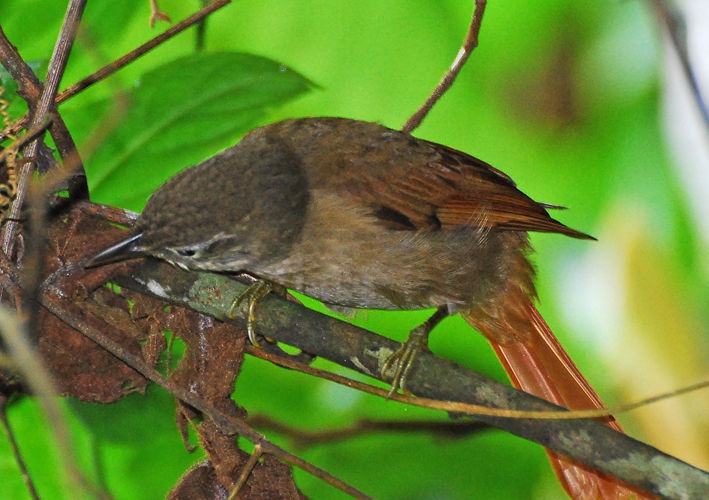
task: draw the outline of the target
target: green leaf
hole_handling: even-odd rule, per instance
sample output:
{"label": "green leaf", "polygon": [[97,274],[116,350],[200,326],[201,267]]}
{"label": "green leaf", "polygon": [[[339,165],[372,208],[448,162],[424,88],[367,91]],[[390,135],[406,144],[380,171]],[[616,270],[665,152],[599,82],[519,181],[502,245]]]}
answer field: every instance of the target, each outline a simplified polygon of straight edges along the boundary
{"label": "green leaf", "polygon": [[[133,209],[140,209],[149,195],[168,177],[183,168],[194,164],[233,144],[237,138],[261,122],[270,110],[308,91],[313,85],[307,79],[277,62],[255,55],[231,52],[227,53],[198,53],[169,62],[146,73],[128,95],[128,108],[119,125],[92,156],[85,159],[93,200],[114,204]],[[107,126],[95,117],[110,106],[106,100],[67,112],[67,121],[93,119],[94,127]],[[91,128],[78,126],[77,137],[89,133]]]}

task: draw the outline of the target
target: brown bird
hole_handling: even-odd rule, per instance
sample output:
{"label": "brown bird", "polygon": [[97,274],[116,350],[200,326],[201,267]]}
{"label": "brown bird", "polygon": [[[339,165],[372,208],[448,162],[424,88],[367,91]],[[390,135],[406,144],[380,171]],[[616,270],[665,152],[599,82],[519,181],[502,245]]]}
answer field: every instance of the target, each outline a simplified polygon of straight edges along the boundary
{"label": "brown bird", "polygon": [[[395,369],[393,387],[405,382],[406,371],[417,351],[425,345],[430,329],[445,315],[459,311],[470,324],[488,338],[516,387],[571,409],[602,407],[600,399],[576,368],[534,306],[535,292],[527,231],[553,232],[584,239],[592,238],[551,218],[546,209],[554,207],[536,202],[521,192],[508,176],[484,162],[459,151],[372,123],[336,118],[308,118],[280,122],[254,130],[233,147],[173,177],[150,198],[130,237],[88,260],[87,267],[147,254],[186,268],[227,272],[247,272],[261,279],[308,295],[325,303],[348,308],[393,309],[439,308],[437,314],[424,327],[417,329],[390,362]],[[557,473],[573,498],[622,498],[639,493],[619,486],[614,480],[550,452]],[[611,418],[608,425],[621,429]]]}

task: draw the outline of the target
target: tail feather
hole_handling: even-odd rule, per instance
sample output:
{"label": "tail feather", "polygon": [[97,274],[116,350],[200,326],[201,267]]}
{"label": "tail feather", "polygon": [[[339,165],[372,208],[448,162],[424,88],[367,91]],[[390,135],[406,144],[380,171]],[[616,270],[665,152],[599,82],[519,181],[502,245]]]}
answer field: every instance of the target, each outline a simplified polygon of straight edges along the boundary
{"label": "tail feather", "polygon": [[[570,409],[581,409],[604,408],[603,403],[560,344],[532,302],[527,301],[527,332],[509,332],[510,342],[500,342],[500,334],[486,335],[500,361],[515,387]],[[547,450],[552,467],[562,486],[573,500],[613,500],[654,498],[646,493],[621,483],[611,476],[595,470],[555,452]],[[606,425],[622,432],[622,428],[613,417],[607,417]],[[474,327],[479,328],[473,315],[462,313],[463,317]]]}
{"label": "tail feather", "polygon": [[[572,361],[534,305],[530,302],[528,306],[529,319],[533,329],[532,333],[526,336],[525,342],[517,342],[503,343],[491,342],[492,347],[515,386],[561,406],[572,409],[603,408],[602,401]],[[621,426],[610,416],[608,424],[617,430],[622,431]]]}

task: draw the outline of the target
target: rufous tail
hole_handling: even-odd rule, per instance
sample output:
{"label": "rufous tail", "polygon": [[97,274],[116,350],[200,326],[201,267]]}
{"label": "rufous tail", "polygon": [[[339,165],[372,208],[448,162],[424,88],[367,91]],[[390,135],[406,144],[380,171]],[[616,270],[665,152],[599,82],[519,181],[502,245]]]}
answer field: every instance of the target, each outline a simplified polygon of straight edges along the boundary
{"label": "rufous tail", "polygon": [[[604,408],[603,403],[572,361],[530,299],[527,306],[530,332],[516,333],[514,337],[526,339],[501,342],[487,335],[494,350],[514,386],[527,392],[569,409],[583,409]],[[552,467],[562,486],[573,500],[604,500],[649,499],[654,497],[646,493],[621,483],[610,475],[595,470],[585,465],[551,451],[547,450]],[[621,428],[614,418],[608,417],[605,423],[610,427],[622,432]],[[461,314],[472,326],[477,328],[475,319],[463,313]]]}

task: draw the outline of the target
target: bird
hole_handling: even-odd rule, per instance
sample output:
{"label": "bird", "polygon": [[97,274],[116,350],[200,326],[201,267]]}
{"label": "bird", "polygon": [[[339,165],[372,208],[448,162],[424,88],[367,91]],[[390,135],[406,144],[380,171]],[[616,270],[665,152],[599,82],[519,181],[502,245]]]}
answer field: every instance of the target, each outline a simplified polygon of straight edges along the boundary
{"label": "bird", "polygon": [[[232,273],[247,272],[264,283],[294,290],[338,308],[401,310],[436,308],[432,318],[415,330],[387,363],[386,370],[392,380],[392,390],[404,387],[407,372],[438,321],[456,312],[489,340],[514,386],[570,409],[603,408],[602,402],[574,364],[536,308],[535,274],[528,231],[556,233],[583,240],[595,239],[550,217],[549,210],[561,207],[537,202],[522,192],[507,174],[468,154],[376,123],[336,117],[316,117],[285,120],[255,129],[235,145],[169,179],[150,198],[128,237],[85,261],[86,268],[141,256],[153,256],[185,269]],[[576,498],[625,498],[614,479],[548,451],[563,486]],[[605,423],[621,431],[611,416]]]}

